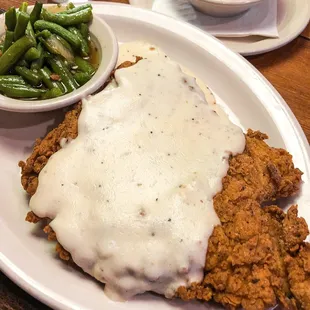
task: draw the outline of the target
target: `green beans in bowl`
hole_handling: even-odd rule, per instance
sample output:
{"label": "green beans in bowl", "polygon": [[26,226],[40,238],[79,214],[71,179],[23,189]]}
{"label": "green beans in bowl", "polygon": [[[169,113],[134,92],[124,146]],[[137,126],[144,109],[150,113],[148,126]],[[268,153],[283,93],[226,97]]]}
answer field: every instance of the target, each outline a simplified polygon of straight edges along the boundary
{"label": "green beans in bowl", "polygon": [[3,34],[0,43],[0,109],[19,112],[32,112],[54,110],[72,104],[93,93],[105,83],[114,68],[117,61],[118,51],[117,41],[111,29],[104,21],[93,14],[91,5],[87,4],[75,7],[71,2],[67,6],[43,5],[38,2],[32,7],[28,7],[27,2],[23,2],[18,9],[12,7],[6,12],[2,21],[5,25],[0,26],[0,30]]}

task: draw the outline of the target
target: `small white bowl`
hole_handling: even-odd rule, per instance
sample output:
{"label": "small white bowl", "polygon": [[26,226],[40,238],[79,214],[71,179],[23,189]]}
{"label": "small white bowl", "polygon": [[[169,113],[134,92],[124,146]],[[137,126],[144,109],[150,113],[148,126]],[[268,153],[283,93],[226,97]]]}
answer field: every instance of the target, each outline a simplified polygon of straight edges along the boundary
{"label": "small white bowl", "polygon": [[193,6],[197,8],[200,11],[209,15],[221,17],[226,17],[236,15],[246,11],[264,0],[190,0]]}
{"label": "small white bowl", "polygon": [[[102,86],[109,77],[117,62],[118,56],[118,43],[115,35],[108,24],[94,14],[92,21],[89,28],[92,39],[99,51],[100,63],[96,72],[89,82],[74,91],[70,93],[56,98],[43,100],[22,100],[9,98],[0,94],[0,110],[29,113],[34,112],[41,112],[53,110],[68,106],[79,101],[80,100],[93,93]],[[4,18],[2,17],[0,28],[0,33],[4,33]]]}

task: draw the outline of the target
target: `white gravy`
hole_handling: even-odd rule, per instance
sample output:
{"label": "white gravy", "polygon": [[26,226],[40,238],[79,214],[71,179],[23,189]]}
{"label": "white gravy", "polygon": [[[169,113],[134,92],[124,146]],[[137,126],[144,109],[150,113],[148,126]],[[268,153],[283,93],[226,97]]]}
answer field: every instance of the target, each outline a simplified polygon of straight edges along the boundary
{"label": "white gravy", "polygon": [[240,128],[231,123],[224,113],[217,114],[206,100],[203,93],[196,83],[194,78],[182,72],[179,65],[161,53],[154,52],[132,67],[115,71],[116,88],[112,84],[99,94],[83,101],[83,107],[78,123],[79,135],[74,141],[62,142],[63,148],[53,155],[39,175],[39,184],[36,194],[31,198],[30,207],[38,216],[52,219],[50,224],[64,248],[70,252],[75,263],[92,276],[106,284],[105,291],[111,299],[124,300],[146,291],[153,291],[171,298],[178,287],[202,280],[208,239],[219,220],[213,208],[212,198],[221,188],[221,179],[227,172],[229,155],[242,152],[245,144],[244,136]]}

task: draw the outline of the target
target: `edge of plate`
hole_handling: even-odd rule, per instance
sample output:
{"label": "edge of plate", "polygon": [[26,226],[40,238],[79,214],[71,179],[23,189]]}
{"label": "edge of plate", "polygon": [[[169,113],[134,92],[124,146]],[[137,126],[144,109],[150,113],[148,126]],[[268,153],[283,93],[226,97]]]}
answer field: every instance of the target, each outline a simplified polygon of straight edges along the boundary
{"label": "edge of plate", "polygon": [[[221,38],[222,42],[228,47],[244,56],[252,56],[261,54],[273,51],[282,47],[288,44],[298,37],[304,30],[307,26],[309,22],[309,18],[306,18],[307,14],[305,14],[305,19],[301,23],[300,27],[296,29],[291,33],[285,37],[281,41],[280,32],[278,38],[265,38],[266,41],[269,42],[268,46],[263,46],[259,47],[254,50],[250,51],[251,47],[245,48],[246,49],[238,48],[234,48],[229,41],[224,40],[233,38]],[[308,6],[306,8],[307,10],[309,16],[310,14],[310,2],[305,1],[304,3]],[[291,5],[290,2],[294,0],[286,0],[287,6]],[[251,46],[253,43],[244,43],[242,44]],[[297,15],[299,13],[294,13]],[[264,42],[264,40],[261,41]]]}
{"label": "edge of plate", "polygon": [[[191,41],[202,48],[209,53],[213,51],[213,55],[238,74],[243,81],[247,80],[247,84],[252,79],[256,87],[260,86],[259,88],[264,91],[264,95],[269,97],[269,99],[273,99],[273,104],[272,108],[279,106],[289,122],[291,129],[299,143],[308,174],[310,169],[310,148],[305,135],[301,127],[293,113],[280,95],[270,83],[247,61],[242,56],[231,50],[214,37],[191,25],[151,11],[120,4],[100,3],[92,3],[95,10],[100,6],[105,7],[101,15],[112,15],[119,16],[119,14],[123,14],[122,16],[128,18],[139,18],[140,21],[146,22],[173,32],[184,37],[186,32],[190,32],[195,37],[189,37]],[[19,286],[37,299],[54,308],[68,310],[77,309],[81,310],[74,302],[60,296],[31,278],[15,265],[2,253],[0,253],[0,269]],[[247,72],[250,76],[242,77],[242,71]],[[230,56],[231,60],[230,64],[227,63],[227,56]],[[113,8],[109,14],[109,7],[114,8],[115,12],[113,15]],[[124,10],[130,11],[129,15],[124,14]],[[257,95],[257,91],[251,88],[253,92]],[[1,225],[0,230],[4,229],[4,225]],[[264,103],[264,107],[270,112],[268,108]],[[131,14],[134,9],[135,17]],[[211,41],[213,45],[207,44]],[[216,56],[213,50],[216,49]],[[154,22],[154,18],[159,21]],[[164,26],[169,24],[169,28]]]}

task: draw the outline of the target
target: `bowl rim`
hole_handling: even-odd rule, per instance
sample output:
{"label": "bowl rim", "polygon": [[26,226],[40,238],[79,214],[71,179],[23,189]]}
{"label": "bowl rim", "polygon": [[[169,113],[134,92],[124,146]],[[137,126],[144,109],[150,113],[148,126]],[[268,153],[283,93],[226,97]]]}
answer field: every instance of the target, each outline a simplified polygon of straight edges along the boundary
{"label": "bowl rim", "polygon": [[[196,0],[194,1],[198,1],[212,4],[223,5],[235,6],[240,5],[248,5],[258,3],[266,0]],[[191,0],[190,0],[191,2],[193,1]]]}
{"label": "bowl rim", "polygon": [[[111,73],[114,69],[117,63],[119,50],[117,38],[109,25],[102,19],[93,14],[93,19],[90,25],[90,32],[95,39],[99,44],[101,51],[103,47],[102,41],[98,35],[96,36],[91,30],[94,22],[106,28],[111,40],[112,46],[112,56],[105,67],[101,61],[96,72],[89,82],[70,93],[64,95],[56,98],[41,100],[27,100],[10,98],[0,94],[0,110],[3,110],[12,112],[29,113],[50,111],[62,108],[74,104],[90,95],[100,88],[109,77]],[[44,7],[50,7],[55,6],[55,4],[45,4]],[[30,6],[28,8],[30,9],[34,6]],[[2,16],[3,22],[5,18]],[[108,42],[105,39],[104,42]],[[26,104],[30,102],[32,104]]]}

